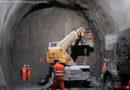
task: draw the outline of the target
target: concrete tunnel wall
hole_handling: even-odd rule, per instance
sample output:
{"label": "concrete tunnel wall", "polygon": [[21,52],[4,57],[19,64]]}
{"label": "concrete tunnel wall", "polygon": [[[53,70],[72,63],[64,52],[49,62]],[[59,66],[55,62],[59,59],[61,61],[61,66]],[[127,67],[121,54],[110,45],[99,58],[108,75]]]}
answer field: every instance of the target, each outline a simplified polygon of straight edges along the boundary
{"label": "concrete tunnel wall", "polygon": [[[48,30],[48,34],[57,34],[55,33],[50,33],[50,31],[49,30],[53,28],[58,31],[62,29],[65,34],[69,33],[70,32],[66,30],[72,30],[73,26],[77,26],[82,25],[86,27],[87,26],[92,26],[94,31],[96,45],[95,46],[95,52],[97,56],[95,60],[95,63],[97,67],[91,67],[94,68],[94,74],[98,75],[99,76],[103,53],[104,48],[100,48],[100,47],[104,47],[104,35],[117,31],[121,30],[117,23],[117,21],[115,17],[116,14],[112,12],[115,10],[111,3],[112,2],[107,2],[110,0],[99,0],[93,1],[95,0],[87,1],[88,0],[72,1],[74,0],[68,1],[60,0],[54,1],[52,0],[52,2],[44,3],[43,4],[41,12],[37,11],[37,7],[40,5],[32,4],[14,4],[0,3],[0,13],[1,11],[0,20],[0,71],[0,86],[6,86],[8,83],[18,79],[16,74],[17,66],[18,63],[18,67],[19,69],[20,65],[21,67],[20,62],[22,62],[21,64],[26,63],[33,65],[36,63],[35,66],[39,66],[39,68],[46,68],[47,68],[47,65],[43,64],[42,66],[38,61],[40,61],[35,59],[41,58],[40,57],[41,48],[45,47],[47,43],[46,38],[44,41],[46,42],[41,42],[42,40],[37,41],[40,37],[36,36],[42,33],[39,32],[41,32],[45,35],[46,35],[44,29],[42,32],[42,28],[46,26],[42,27],[42,23],[44,23],[49,22],[48,18],[54,19],[54,21],[61,18],[62,19],[66,19],[68,18],[68,15],[73,18],[77,18],[78,23],[74,20],[69,19],[68,23],[65,21],[61,23],[59,22],[58,26],[60,23],[62,27],[56,26],[54,26],[58,24],[50,24],[51,28],[44,28]],[[27,52],[28,57],[24,56],[24,58],[23,58],[18,55],[25,55],[25,51],[23,52],[24,49],[18,49],[22,40],[24,41],[29,36],[25,36],[29,34],[30,34],[31,30],[33,30],[32,35],[33,36],[35,37],[30,40],[35,39],[34,42],[32,42],[35,48],[33,52],[32,47],[25,46],[27,49],[25,50],[29,49],[28,54]],[[43,17],[46,13],[59,12],[57,11],[61,11],[59,14],[65,16],[62,18],[62,16],[61,16],[57,18],[57,14],[51,15],[53,16],[52,18],[49,14],[49,18],[44,17],[44,18],[46,22],[40,21],[39,17]],[[28,20],[31,20],[35,22],[40,22],[35,25],[31,27],[31,25],[34,23]],[[29,58],[31,55],[31,53],[37,55],[36,57]],[[67,23],[66,24],[70,23],[68,27],[66,29],[63,24]],[[64,34],[62,33],[63,34],[58,34],[60,38],[58,38],[58,39],[62,38]],[[35,45],[35,40],[38,44],[39,45]],[[22,61],[26,58],[27,61]],[[48,9],[45,8],[49,8],[48,11],[44,11]],[[31,43],[27,41],[28,44],[32,44]],[[26,23],[25,28],[23,25]],[[35,27],[36,25],[41,27]],[[17,63],[19,59],[21,61],[19,62]],[[43,69],[43,72],[38,74],[40,74],[44,73]],[[25,45],[25,42],[22,44],[23,45]],[[42,76],[44,77],[46,75],[45,74]],[[39,72],[41,72],[40,69],[39,70],[38,68]],[[72,27],[70,24],[72,24],[73,23]],[[13,46],[16,44],[16,47]],[[29,11],[31,11],[30,15]],[[35,30],[39,30],[38,32]],[[23,48],[24,46],[20,46]],[[13,54],[16,53],[17,51],[17,54]],[[33,17],[33,19],[30,18]],[[38,15],[41,14],[43,15]],[[30,23],[27,22],[29,21]]]}
{"label": "concrete tunnel wall", "polygon": [[[23,64],[27,64],[31,65],[32,69],[32,81],[35,81],[41,77],[42,78],[46,77],[45,76],[48,72],[48,68],[44,68],[49,64],[42,64],[40,61],[40,57],[44,57],[44,54],[46,49],[49,42],[58,41],[59,41],[72,31],[74,27],[81,27],[79,26],[87,27],[88,24],[87,23],[83,17],[82,13],[78,15],[76,12],[69,10],[54,7],[50,7],[52,8],[49,8],[37,10],[31,13],[27,16],[24,19],[17,27],[14,36],[13,34],[14,38],[12,48],[11,50],[12,62],[14,62],[14,64],[15,72],[16,70],[19,77],[21,75],[19,70]],[[78,21],[77,19],[78,17]],[[19,78],[20,80],[20,77]]]}

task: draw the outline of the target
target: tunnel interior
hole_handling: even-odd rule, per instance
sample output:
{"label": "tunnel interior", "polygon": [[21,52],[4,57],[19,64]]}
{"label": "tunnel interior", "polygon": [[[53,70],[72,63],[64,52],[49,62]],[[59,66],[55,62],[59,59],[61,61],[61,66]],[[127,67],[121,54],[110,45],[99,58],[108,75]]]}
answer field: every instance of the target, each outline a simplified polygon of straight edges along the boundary
{"label": "tunnel interior", "polygon": [[[43,65],[40,61],[39,63],[40,57],[44,57],[45,51],[49,42],[58,41],[62,40],[63,38],[73,30],[73,28],[83,26],[83,27],[87,27],[87,23],[82,16],[83,15],[77,15],[77,13],[73,11],[64,9],[56,8],[57,7],[52,7],[50,8],[42,9],[35,11],[34,11],[24,18],[24,20],[16,27],[18,27],[15,32],[14,39],[14,40],[11,52],[12,60],[14,63],[15,69],[19,69],[14,71],[19,71],[21,67],[21,65],[26,64],[28,64],[32,66],[32,69],[34,73],[32,77],[34,78],[43,77],[44,74],[48,72],[46,72],[47,70],[43,67],[47,66],[47,64]],[[34,74],[37,73],[37,74],[35,77]],[[20,76],[20,71],[19,74],[18,76]],[[77,20],[78,17],[78,22]]]}
{"label": "tunnel interior", "polygon": [[[50,67],[46,64],[42,65],[40,61],[39,63],[40,57],[44,57],[45,49],[46,49],[49,42],[58,41],[62,40],[65,36],[69,34],[74,28],[82,27],[87,28],[91,27],[90,26],[87,19],[85,17],[83,11],[82,13],[82,8],[77,8],[77,4],[76,6],[70,6],[67,8],[66,9],[67,6],[63,6],[62,4],[62,8],[59,4],[55,3],[51,4],[56,6],[51,6],[46,8],[42,7],[45,5],[38,5],[33,8],[31,12],[30,11],[19,24],[14,32],[12,45],[11,52],[11,59],[14,65],[13,65],[18,77],[17,77],[20,81],[21,79],[21,74],[20,70],[23,64],[28,64],[32,66],[32,81],[36,81],[42,78],[45,78],[45,74],[46,76],[48,72],[45,67]],[[96,65],[96,52],[93,52],[90,57],[88,57],[86,65],[94,66],[95,63]],[[84,59],[84,56],[80,56],[76,59],[77,63],[83,63]],[[94,76],[95,67],[91,70],[93,73]],[[95,47],[95,51],[96,49],[101,47]],[[68,8],[70,7],[74,7],[72,8]],[[99,37],[98,35],[97,33],[97,37]],[[101,58],[101,57],[102,56],[98,57]]]}
{"label": "tunnel interior", "polygon": [[[41,78],[45,78],[48,72],[48,69],[49,65],[47,64],[43,64],[40,62],[40,58],[44,56],[45,50],[49,42],[54,41],[59,41],[72,31],[73,29],[78,27],[91,28],[93,32],[95,45],[94,46],[94,53],[90,54],[90,55],[87,60],[86,64],[90,66],[92,75],[96,77],[98,81],[100,78],[101,69],[103,61],[104,39],[103,35],[110,33],[114,31],[115,25],[111,16],[109,16],[107,12],[104,11],[101,7],[98,2],[92,0],[90,1],[86,1],[76,2],[72,0],[68,1],[54,1],[56,0],[45,3],[39,4],[23,4],[16,9],[16,12],[13,13],[9,21],[3,24],[7,24],[3,30],[6,29],[3,32],[1,48],[4,52],[1,54],[1,58],[6,60],[3,62],[1,61],[2,70],[4,79],[1,83],[10,83],[16,81],[20,81],[21,75],[20,71],[23,64],[27,64],[31,65],[32,69],[32,77],[33,77],[32,81],[35,82],[39,81]],[[84,60],[84,57],[79,57],[78,60]],[[8,64],[8,67],[4,66]],[[12,23],[12,25],[9,24]]]}

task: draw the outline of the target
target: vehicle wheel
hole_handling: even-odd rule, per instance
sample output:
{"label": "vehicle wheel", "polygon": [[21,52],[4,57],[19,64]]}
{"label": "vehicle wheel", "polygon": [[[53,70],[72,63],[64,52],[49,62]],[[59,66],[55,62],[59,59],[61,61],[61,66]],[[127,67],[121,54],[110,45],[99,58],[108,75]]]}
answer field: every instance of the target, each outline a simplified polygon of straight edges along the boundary
{"label": "vehicle wheel", "polygon": [[118,68],[117,68],[121,73],[125,73],[125,74],[130,71],[129,67],[130,68],[129,64],[130,66],[130,39],[123,36],[119,38],[116,43],[115,50],[114,55],[115,53],[114,58],[116,61]]}
{"label": "vehicle wheel", "polygon": [[108,76],[103,84],[103,90],[114,90],[114,83],[113,79],[109,76]]}

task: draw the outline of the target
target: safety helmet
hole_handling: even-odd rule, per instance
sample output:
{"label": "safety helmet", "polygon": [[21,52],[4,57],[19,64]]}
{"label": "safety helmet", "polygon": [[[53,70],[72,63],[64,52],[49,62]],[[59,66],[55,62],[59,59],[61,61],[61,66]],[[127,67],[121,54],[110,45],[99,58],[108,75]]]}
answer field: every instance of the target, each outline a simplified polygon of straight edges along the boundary
{"label": "safety helmet", "polygon": [[26,67],[26,64],[24,64],[24,67]]}
{"label": "safety helmet", "polygon": [[106,57],[105,59],[104,57],[104,61],[107,61]]}
{"label": "safety helmet", "polygon": [[58,62],[59,59],[56,57],[54,58],[54,62]]}
{"label": "safety helmet", "polygon": [[27,65],[28,68],[30,65]]}

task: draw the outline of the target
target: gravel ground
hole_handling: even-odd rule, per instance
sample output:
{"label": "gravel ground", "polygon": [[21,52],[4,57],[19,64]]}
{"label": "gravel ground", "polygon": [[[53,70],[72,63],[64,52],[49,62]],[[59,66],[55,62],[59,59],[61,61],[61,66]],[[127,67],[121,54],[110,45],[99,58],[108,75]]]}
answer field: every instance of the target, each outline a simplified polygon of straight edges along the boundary
{"label": "gravel ground", "polygon": [[[10,85],[5,89],[2,90],[51,90],[51,88],[44,89],[46,88],[43,89],[44,86],[37,85],[36,83],[26,82],[20,81],[22,82],[18,82],[10,83]],[[81,87],[75,87],[65,88],[65,90],[102,90],[102,87],[100,86],[98,87],[87,88]],[[61,89],[56,89],[59,90]]]}

